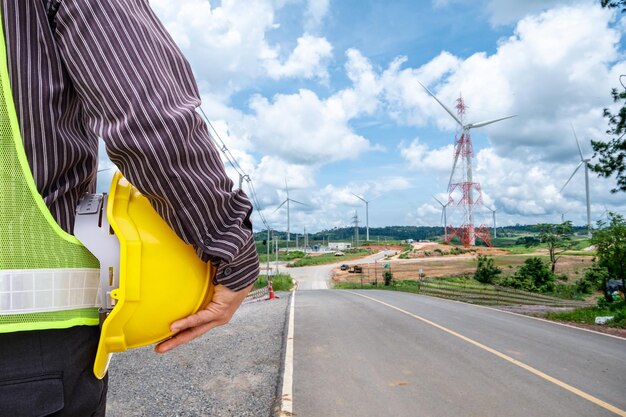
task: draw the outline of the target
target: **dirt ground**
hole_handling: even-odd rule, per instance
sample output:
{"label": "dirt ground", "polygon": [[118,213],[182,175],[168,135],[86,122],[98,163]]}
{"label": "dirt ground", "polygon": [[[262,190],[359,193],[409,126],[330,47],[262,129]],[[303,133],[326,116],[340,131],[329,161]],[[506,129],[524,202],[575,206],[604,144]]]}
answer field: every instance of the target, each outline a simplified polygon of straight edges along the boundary
{"label": "dirt ground", "polygon": [[[417,242],[412,244],[414,250],[408,255],[410,259],[416,258],[435,257],[450,257],[459,256],[449,253],[455,246],[439,244],[434,242]],[[496,248],[484,247],[477,246],[470,248],[472,253],[492,256],[499,255],[509,255],[508,251]]]}
{"label": "dirt ground", "polygon": [[[511,254],[505,250],[496,248],[474,247],[470,251],[456,255],[451,253],[453,246],[439,244],[432,242],[415,242],[413,246],[413,250],[409,255],[408,259],[399,259],[403,249],[401,246],[397,248],[389,246],[371,247],[375,250],[386,248],[392,250],[397,249],[396,255],[375,264],[359,264],[363,269],[364,280],[382,278],[383,266],[388,262],[396,280],[416,279],[420,273],[425,277],[435,278],[439,277],[472,275],[476,268],[476,258],[479,254],[493,256],[496,266],[501,267],[503,275],[511,275],[522,265],[527,258],[534,256],[542,257],[548,262],[548,254],[547,250],[540,249],[532,253],[522,254]],[[593,261],[593,256],[568,255],[560,257],[557,263],[555,272],[559,275],[566,275],[569,283],[573,283],[584,275],[585,270],[590,267]],[[338,268],[334,270],[333,279],[340,282],[355,282],[361,279],[360,275],[342,271]]]}

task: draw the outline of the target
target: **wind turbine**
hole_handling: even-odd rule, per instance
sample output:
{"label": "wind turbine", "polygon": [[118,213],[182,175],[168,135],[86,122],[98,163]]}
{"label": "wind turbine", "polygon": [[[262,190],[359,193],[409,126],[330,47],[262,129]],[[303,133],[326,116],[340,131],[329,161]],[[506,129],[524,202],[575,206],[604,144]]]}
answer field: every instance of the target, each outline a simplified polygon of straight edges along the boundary
{"label": "wind turbine", "polygon": [[[478,201],[480,201],[480,187],[473,179],[472,164],[471,160],[473,153],[470,135],[470,130],[482,127],[504,120],[515,117],[515,115],[474,123],[464,123],[462,119],[465,110],[465,106],[461,97],[457,101],[458,116],[446,106],[426,87],[423,84],[419,83],[426,91],[431,96],[435,99],[450,116],[454,119],[461,129],[461,135],[455,144],[454,161],[448,185],[448,192],[451,194],[457,187],[461,187],[463,195],[461,202],[465,208],[465,212],[464,227],[462,240],[465,245],[472,246],[475,244],[475,238],[476,234],[473,215],[473,206],[476,202],[473,197],[473,189],[476,188],[479,195]],[[465,171],[463,174],[463,181],[453,185],[452,181],[455,173],[459,155],[463,155],[465,166]],[[487,235],[483,237],[488,239]]]}
{"label": "wind turbine", "polygon": [[584,165],[585,171],[585,184],[586,198],[587,220],[588,236],[591,237],[591,232],[592,228],[591,224],[590,203],[589,191],[589,187],[588,170],[590,158],[585,159],[584,157],[575,131],[573,125],[571,125],[572,131],[574,135],[579,152],[580,156],[580,162],[571,175],[567,181],[563,186],[559,192],[562,192],[576,173],[580,167]]}
{"label": "wind turbine", "polygon": [[442,217],[444,228],[444,242],[447,242],[448,238],[447,237],[447,206],[451,203],[449,202],[445,204],[444,204],[438,199],[433,195],[433,197],[442,207]]}
{"label": "wind turbine", "polygon": [[287,181],[285,179],[285,186],[287,197],[277,208],[274,212],[278,211],[283,205],[287,204],[287,246],[289,249],[290,235],[290,202],[294,202],[302,205],[306,205],[305,204],[298,201],[290,198],[289,195],[289,190],[287,185]]}
{"label": "wind turbine", "polygon": [[369,218],[368,214],[368,210],[369,202],[373,201],[371,200],[367,201],[362,197],[356,194],[352,193],[350,193],[365,203],[366,207],[366,241],[369,241],[369,222],[368,218]]}
{"label": "wind turbine", "polygon": [[493,208],[493,209],[487,206],[485,206],[486,208],[492,212],[493,222],[493,229],[494,239],[497,238],[496,216],[497,208]]}

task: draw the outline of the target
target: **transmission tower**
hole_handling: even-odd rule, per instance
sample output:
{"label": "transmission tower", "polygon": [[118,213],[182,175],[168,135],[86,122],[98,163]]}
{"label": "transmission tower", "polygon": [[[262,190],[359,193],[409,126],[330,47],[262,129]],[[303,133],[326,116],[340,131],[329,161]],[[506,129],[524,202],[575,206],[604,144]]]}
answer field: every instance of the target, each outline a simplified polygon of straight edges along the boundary
{"label": "transmission tower", "polygon": [[[457,134],[455,138],[454,155],[454,161],[448,185],[448,205],[455,207],[461,207],[463,211],[463,224],[456,228],[450,225],[446,225],[446,243],[450,242],[454,236],[458,236],[465,247],[475,245],[476,237],[482,239],[487,245],[491,246],[489,228],[485,223],[476,228],[474,221],[474,210],[476,206],[482,205],[482,195],[480,183],[474,181],[472,169],[473,148],[470,135],[470,130],[508,119],[515,116],[508,116],[496,119],[475,123],[464,123],[466,106],[461,96],[456,100],[456,114],[443,104],[432,92],[423,85],[421,86],[436,100],[457,123]],[[460,158],[461,160],[460,167],[457,166]]]}

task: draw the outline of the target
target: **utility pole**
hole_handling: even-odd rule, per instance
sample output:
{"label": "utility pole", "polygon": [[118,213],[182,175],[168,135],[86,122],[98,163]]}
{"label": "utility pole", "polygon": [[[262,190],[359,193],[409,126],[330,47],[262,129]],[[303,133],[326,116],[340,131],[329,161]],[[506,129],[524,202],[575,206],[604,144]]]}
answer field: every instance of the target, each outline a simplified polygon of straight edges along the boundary
{"label": "utility pole", "polygon": [[267,234],[267,259],[266,257],[267,267],[266,265],[267,277],[269,281],[270,260],[269,259],[270,252],[271,238],[270,229],[268,225]]}
{"label": "utility pole", "polygon": [[279,272],[278,267],[278,239],[276,239],[275,242],[275,260],[276,270],[276,274],[277,276]]}

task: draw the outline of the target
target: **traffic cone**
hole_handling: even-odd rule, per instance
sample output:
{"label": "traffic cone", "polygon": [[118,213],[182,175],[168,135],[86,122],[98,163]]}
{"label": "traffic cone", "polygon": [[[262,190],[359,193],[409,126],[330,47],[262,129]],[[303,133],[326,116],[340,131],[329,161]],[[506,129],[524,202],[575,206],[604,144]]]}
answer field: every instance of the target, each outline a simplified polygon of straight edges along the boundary
{"label": "traffic cone", "polygon": [[268,281],[269,292],[267,300],[271,300],[278,299],[279,297],[275,295],[272,284],[272,281]]}

